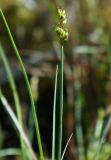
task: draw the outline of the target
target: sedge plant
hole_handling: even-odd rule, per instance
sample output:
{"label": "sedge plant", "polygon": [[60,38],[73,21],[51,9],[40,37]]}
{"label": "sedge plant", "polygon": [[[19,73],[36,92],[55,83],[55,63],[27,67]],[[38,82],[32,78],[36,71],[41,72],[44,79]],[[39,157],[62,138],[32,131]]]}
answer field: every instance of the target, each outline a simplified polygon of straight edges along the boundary
{"label": "sedge plant", "polygon": [[61,53],[60,68],[60,111],[59,120],[60,118],[59,123],[59,135],[58,150],[58,160],[62,159],[61,158],[62,142],[62,134],[63,118],[63,87],[64,75],[63,77],[64,71],[64,42],[68,40],[68,32],[66,28],[65,27],[65,26],[67,22],[66,13],[64,9],[58,9],[59,22],[56,28],[56,32],[58,35],[60,41],[61,49]]}
{"label": "sedge plant", "polygon": [[[1,102],[2,102],[5,109],[11,118],[16,127],[17,128],[20,135],[20,138],[22,150],[22,154],[23,154],[24,144],[27,148],[27,152],[29,149],[33,158],[33,160],[36,160],[37,159],[34,154],[29,141],[22,128],[22,116],[20,108],[20,102],[18,94],[10,66],[7,58],[3,49],[1,45],[0,46],[0,55],[5,67],[8,78],[13,94],[15,104],[16,108],[17,116],[19,118],[16,118],[16,116],[12,110],[4,95],[3,94],[1,88],[0,91],[0,96]],[[63,118],[63,95],[64,69],[64,44],[68,39],[68,32],[65,26],[67,22],[66,14],[64,9],[58,9],[59,21],[60,19],[60,21],[56,27],[56,33],[58,34],[60,42],[61,48],[60,70],[60,106],[59,125],[59,133],[58,152],[58,160],[63,160],[67,147],[71,138],[73,134],[71,134],[71,135],[62,154],[62,138]],[[40,156],[40,160],[44,160],[45,159],[44,157],[41,139],[40,135],[38,119],[36,113],[35,105],[31,87],[28,78],[24,64],[22,60],[19,52],[16,45],[13,37],[6,19],[2,9],[0,9],[0,15],[4,24],[6,30],[13,49],[16,56],[20,65],[27,87],[30,98],[31,105],[32,109],[33,117],[35,125],[37,138]],[[55,160],[55,149],[56,127],[56,101],[57,87],[58,67],[58,65],[56,69],[55,86],[54,95],[53,114],[53,127],[52,146],[52,160]],[[7,154],[5,155],[20,154],[21,154],[20,150],[18,149],[7,149]],[[4,156],[4,152],[2,152],[1,155]],[[25,159],[24,157],[23,155],[23,159]]]}

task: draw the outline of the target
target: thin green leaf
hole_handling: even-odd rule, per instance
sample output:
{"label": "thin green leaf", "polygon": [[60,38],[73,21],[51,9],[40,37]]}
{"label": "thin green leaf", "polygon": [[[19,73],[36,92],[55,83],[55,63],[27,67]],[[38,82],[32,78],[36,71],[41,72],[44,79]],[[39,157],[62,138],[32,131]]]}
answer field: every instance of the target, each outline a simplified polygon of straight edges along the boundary
{"label": "thin green leaf", "polygon": [[54,98],[53,111],[53,130],[52,143],[52,160],[55,160],[55,134],[56,130],[55,132],[56,124],[56,102],[57,88],[57,83],[58,69],[58,64],[56,70],[55,83],[54,94]]}

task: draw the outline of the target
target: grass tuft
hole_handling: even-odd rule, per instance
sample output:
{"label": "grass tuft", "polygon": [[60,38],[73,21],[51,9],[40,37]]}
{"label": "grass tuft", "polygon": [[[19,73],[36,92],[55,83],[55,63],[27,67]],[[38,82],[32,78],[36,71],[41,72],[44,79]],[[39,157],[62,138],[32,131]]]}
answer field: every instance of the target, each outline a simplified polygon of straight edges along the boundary
{"label": "grass tuft", "polygon": [[23,63],[19,52],[17,48],[14,40],[9,27],[6,19],[4,13],[3,14],[1,7],[0,9],[0,16],[1,16],[6,29],[8,35],[12,46],[15,54],[18,60],[22,70],[24,77],[28,90],[30,98],[32,110],[33,111],[33,115],[36,131],[37,139],[40,155],[40,160],[44,160],[44,157],[43,152],[41,139],[40,134],[38,120],[36,113],[35,105],[34,102],[31,88],[28,78],[25,68]]}

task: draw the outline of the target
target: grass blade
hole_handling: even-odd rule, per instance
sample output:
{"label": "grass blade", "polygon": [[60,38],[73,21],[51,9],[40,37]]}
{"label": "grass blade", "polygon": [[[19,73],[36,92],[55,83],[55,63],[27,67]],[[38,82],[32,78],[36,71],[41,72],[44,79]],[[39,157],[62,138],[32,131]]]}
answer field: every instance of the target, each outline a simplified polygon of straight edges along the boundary
{"label": "grass blade", "polygon": [[58,69],[58,64],[56,70],[55,83],[54,94],[54,98],[53,111],[53,130],[52,143],[52,160],[55,160],[55,134],[56,130],[55,132],[56,124],[56,101],[57,87],[57,83]]}
{"label": "grass blade", "polygon": [[19,123],[19,122],[16,117],[10,106],[7,101],[2,92],[0,88],[0,98],[3,105],[5,109],[10,116],[10,117],[15,125],[21,136],[24,142],[28,148],[33,158],[33,160],[37,160],[34,154],[31,146],[29,141],[22,128],[20,124]]}
{"label": "grass blade", "polygon": [[73,135],[73,133],[72,133],[69,138],[67,142],[62,155],[61,160],[63,160],[65,154],[70,141]]}
{"label": "grass blade", "polygon": [[21,155],[21,150],[16,148],[7,148],[9,149],[4,149],[0,150],[0,158],[2,158],[8,156]]}
{"label": "grass blade", "polygon": [[44,157],[43,152],[41,139],[40,134],[38,120],[36,113],[35,105],[34,102],[32,92],[28,78],[25,68],[23,63],[19,52],[17,48],[12,35],[9,27],[5,17],[3,13],[1,7],[0,10],[0,14],[4,23],[5,27],[9,37],[11,43],[15,54],[18,60],[22,70],[24,77],[28,90],[30,98],[32,110],[33,112],[33,116],[35,125],[37,138],[38,144],[40,155],[40,159],[43,160],[44,160]]}
{"label": "grass blade", "polygon": [[20,106],[20,102],[17,90],[13,75],[11,69],[10,65],[4,51],[0,43],[0,56],[2,60],[5,67],[5,68],[9,82],[12,90],[12,93],[13,95],[16,108],[16,112],[17,112],[18,119],[21,125],[22,125],[22,118]]}
{"label": "grass blade", "polygon": [[59,137],[58,152],[58,160],[62,159],[61,158],[61,154],[62,144],[62,128],[63,124],[62,126],[63,120],[63,80],[64,76],[63,78],[64,68],[64,48],[62,45],[61,50],[61,55],[60,70],[60,115],[59,119],[60,117],[59,128]]}

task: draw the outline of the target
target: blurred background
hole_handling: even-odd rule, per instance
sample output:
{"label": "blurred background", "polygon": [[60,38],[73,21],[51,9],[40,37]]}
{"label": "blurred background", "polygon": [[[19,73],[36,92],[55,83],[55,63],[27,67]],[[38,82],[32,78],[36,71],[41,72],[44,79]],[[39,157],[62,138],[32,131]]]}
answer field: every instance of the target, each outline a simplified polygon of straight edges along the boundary
{"label": "blurred background", "polygon": [[[58,22],[57,9],[58,6],[63,6],[66,11],[68,22],[67,27],[69,31],[69,41],[64,45],[65,49],[64,80],[64,113],[63,136],[63,149],[72,132],[74,133],[64,157],[68,160],[78,160],[78,142],[77,137],[80,136],[77,131],[77,126],[83,130],[83,142],[85,153],[86,153],[90,139],[94,136],[95,130],[97,124],[98,116],[104,113],[106,121],[111,112],[111,33],[111,0],[66,0],[62,1],[56,0],[51,1],[47,0],[0,0],[0,6],[3,10],[9,24],[11,30],[27,71],[30,82],[34,92],[34,97],[36,105],[37,114],[38,116],[44,152],[46,157],[51,157],[52,131],[53,96],[54,90],[54,83],[56,64],[60,62],[60,46],[58,42],[58,39],[55,33],[55,27]],[[10,62],[13,73],[16,83],[20,98],[25,131],[30,133],[31,138],[31,142],[36,153],[38,153],[38,148],[35,139],[35,130],[30,128],[30,103],[27,90],[20,67],[11,47],[11,45],[1,18],[0,19],[0,39]],[[11,121],[0,103],[0,148],[17,147],[19,146],[19,139]],[[12,93],[8,82],[7,77],[2,61],[0,59],[0,84],[6,97],[14,110],[14,105]],[[56,137],[58,141],[59,107],[59,86],[58,84],[57,97],[57,128]],[[106,140],[110,145],[111,139],[111,131],[110,129]],[[2,159],[16,159],[20,160],[20,157],[15,156]]]}

